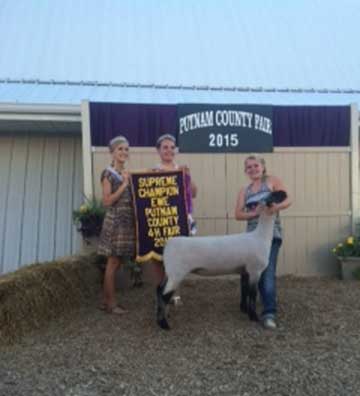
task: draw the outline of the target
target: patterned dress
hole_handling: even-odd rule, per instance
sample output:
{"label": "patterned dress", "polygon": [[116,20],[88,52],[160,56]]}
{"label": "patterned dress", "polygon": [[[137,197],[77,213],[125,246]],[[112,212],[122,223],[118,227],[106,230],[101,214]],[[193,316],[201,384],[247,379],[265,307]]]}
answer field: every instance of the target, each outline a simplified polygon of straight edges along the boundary
{"label": "patterned dress", "polygon": [[[107,209],[101,232],[98,248],[98,254],[109,256],[116,256],[124,258],[133,258],[135,255],[135,226],[134,211],[130,185],[128,185],[119,198],[112,206]],[[101,182],[105,178],[111,183],[111,192],[114,193],[123,182],[123,178],[116,170],[111,167],[107,167],[101,174]]]}

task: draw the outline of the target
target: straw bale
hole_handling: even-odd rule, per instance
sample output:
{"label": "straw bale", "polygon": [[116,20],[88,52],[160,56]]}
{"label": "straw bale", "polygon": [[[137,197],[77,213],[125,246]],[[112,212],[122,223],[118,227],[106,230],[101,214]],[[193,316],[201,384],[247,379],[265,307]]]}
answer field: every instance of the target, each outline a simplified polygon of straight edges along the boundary
{"label": "straw bale", "polygon": [[0,343],[12,343],[21,336],[35,329],[46,325],[49,320],[72,311],[80,306],[93,300],[100,290],[102,278],[101,265],[104,258],[94,255],[74,256],[51,262],[33,264],[22,268],[12,273],[0,277]]}

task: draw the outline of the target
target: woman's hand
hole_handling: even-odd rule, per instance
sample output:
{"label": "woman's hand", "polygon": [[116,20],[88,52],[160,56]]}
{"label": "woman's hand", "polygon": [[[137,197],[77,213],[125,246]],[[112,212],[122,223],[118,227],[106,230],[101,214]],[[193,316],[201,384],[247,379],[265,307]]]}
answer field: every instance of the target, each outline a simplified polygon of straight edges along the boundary
{"label": "woman's hand", "polygon": [[112,188],[111,184],[108,179],[103,179],[102,184],[102,188],[103,196],[102,200],[103,204],[106,208],[111,206],[118,200],[129,184],[131,176],[129,172],[124,170],[121,173],[123,181],[120,185],[117,190],[112,193]]}
{"label": "woman's hand", "polygon": [[123,183],[126,187],[129,184],[131,175],[130,174],[128,171],[122,171],[121,175],[122,175],[123,179]]}

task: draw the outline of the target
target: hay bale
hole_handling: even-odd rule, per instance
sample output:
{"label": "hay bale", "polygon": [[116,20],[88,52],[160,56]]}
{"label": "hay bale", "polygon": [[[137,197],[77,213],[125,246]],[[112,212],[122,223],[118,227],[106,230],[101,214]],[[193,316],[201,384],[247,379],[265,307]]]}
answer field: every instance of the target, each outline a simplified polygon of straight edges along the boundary
{"label": "hay bale", "polygon": [[103,259],[95,255],[75,256],[61,259],[57,261],[31,265],[22,268],[14,272],[0,277],[0,342],[13,342],[23,335],[34,329],[42,327],[50,320],[62,314],[69,312],[90,301],[98,294],[101,287],[102,275],[100,268]]}

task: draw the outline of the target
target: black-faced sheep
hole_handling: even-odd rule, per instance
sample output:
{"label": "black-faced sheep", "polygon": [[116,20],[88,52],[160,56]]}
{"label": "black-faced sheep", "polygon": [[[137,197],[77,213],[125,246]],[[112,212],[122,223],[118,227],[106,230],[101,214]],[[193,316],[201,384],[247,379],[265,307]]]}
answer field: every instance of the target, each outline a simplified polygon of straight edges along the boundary
{"label": "black-faced sheep", "polygon": [[268,208],[274,203],[279,203],[286,199],[286,194],[283,190],[270,193],[261,205],[259,219],[257,227],[254,231],[222,236],[188,237],[174,237],[167,242],[164,251],[163,258],[166,276],[157,289],[157,324],[164,329],[169,329],[166,312],[166,307],[175,291],[179,285],[190,272],[208,276],[232,274],[238,273],[242,275],[241,283],[242,287],[240,308],[243,312],[247,312],[250,320],[258,320],[256,308],[257,285],[262,273],[266,268],[268,264],[274,228],[275,214],[270,214]]}

